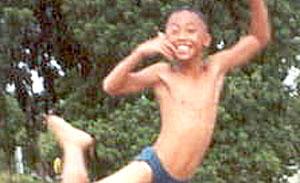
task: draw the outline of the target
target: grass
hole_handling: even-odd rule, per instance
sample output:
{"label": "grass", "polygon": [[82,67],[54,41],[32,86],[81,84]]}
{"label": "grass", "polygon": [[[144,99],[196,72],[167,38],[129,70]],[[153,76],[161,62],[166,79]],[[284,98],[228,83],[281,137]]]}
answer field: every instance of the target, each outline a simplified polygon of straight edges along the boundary
{"label": "grass", "polygon": [[34,177],[33,177],[29,175],[12,174],[10,174],[6,171],[2,171],[1,173],[0,171],[0,183],[41,183],[45,182],[46,183],[46,182]]}

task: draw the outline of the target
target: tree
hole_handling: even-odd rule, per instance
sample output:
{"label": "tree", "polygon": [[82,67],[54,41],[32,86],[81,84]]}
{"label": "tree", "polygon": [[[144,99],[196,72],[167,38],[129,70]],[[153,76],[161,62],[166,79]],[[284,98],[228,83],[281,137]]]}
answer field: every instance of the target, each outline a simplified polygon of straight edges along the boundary
{"label": "tree", "polygon": [[0,145],[0,149],[2,149],[4,153],[4,156],[5,164],[8,170],[11,170],[13,161],[15,146],[20,145],[22,144],[20,144],[24,139],[24,141],[29,139],[28,138],[24,133],[24,129],[25,130],[23,125],[20,125],[25,122],[24,114],[18,106],[16,99],[8,95],[5,95],[0,98],[1,106],[5,106],[4,110],[0,111],[4,117],[2,118],[3,122],[2,124],[1,122],[0,135],[1,140],[2,138]]}
{"label": "tree", "polygon": [[[224,42],[224,49],[230,46],[246,33],[249,17],[247,0],[211,0],[207,1],[179,0],[168,1],[162,0],[147,0],[143,1],[123,0],[93,0],[79,1],[50,0],[40,1],[23,0],[21,1],[4,1],[0,3],[0,59],[1,95],[5,95],[5,87],[8,82],[14,82],[17,88],[16,97],[26,115],[32,122],[33,131],[39,133],[40,124],[36,117],[40,113],[53,108],[74,124],[94,134],[99,143],[97,150],[100,164],[100,172],[93,173],[92,177],[107,175],[130,159],[145,145],[153,141],[158,132],[159,115],[153,100],[153,94],[149,91],[128,97],[108,97],[101,89],[102,79],[120,59],[126,55],[139,43],[155,35],[158,30],[163,30],[164,18],[169,11],[177,7],[188,5],[201,9],[207,17],[209,26],[214,39],[208,53],[219,51],[218,44]],[[193,182],[280,182],[283,174],[293,173],[287,166],[300,164],[298,143],[300,138],[297,132],[298,126],[299,86],[294,96],[291,95],[291,89],[282,84],[291,65],[299,68],[299,60],[295,59],[299,52],[299,11],[299,4],[297,0],[268,0],[269,11],[272,19],[273,41],[266,51],[254,59],[251,65],[235,71],[227,78],[219,111],[218,123],[211,149]],[[26,70],[17,67],[21,60],[26,62],[30,69],[36,69],[45,80],[45,92],[37,95],[30,95],[32,81]],[[50,144],[42,148],[42,156],[50,163],[52,156],[46,156],[50,153],[59,154],[59,150]],[[65,73],[65,77],[60,77],[51,65],[53,58],[59,63]],[[159,58],[153,58],[141,65],[141,67],[152,63]],[[0,112],[0,124],[7,123],[2,120],[6,114]],[[47,136],[40,139],[47,144]]]}

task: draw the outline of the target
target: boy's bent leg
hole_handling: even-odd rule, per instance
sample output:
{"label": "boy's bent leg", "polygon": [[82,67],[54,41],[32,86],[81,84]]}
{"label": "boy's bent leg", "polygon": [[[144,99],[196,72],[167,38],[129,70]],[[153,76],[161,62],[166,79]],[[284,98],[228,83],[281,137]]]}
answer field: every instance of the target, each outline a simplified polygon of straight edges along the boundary
{"label": "boy's bent leg", "polygon": [[62,183],[88,183],[89,181],[87,172],[85,164],[84,155],[84,153],[81,148],[80,150],[78,147],[69,147],[65,149],[64,150],[64,165],[62,175]]}
{"label": "boy's bent leg", "polygon": [[[53,132],[64,152],[64,165],[62,177],[62,183],[87,183],[89,182],[86,169],[84,155],[86,150],[93,145],[93,141],[92,137],[88,134],[80,130],[73,127],[68,123],[61,118],[53,115],[45,116],[45,122],[50,130]],[[133,161],[128,165],[123,168],[112,175],[97,182],[98,183],[114,183],[118,182],[127,183],[151,183],[152,177],[152,171],[150,167],[146,162],[140,161]]]}
{"label": "boy's bent leg", "polygon": [[96,182],[97,183],[115,183],[119,182],[126,183],[151,183],[152,181],[152,171],[150,167],[146,162],[140,161],[134,161],[129,164],[115,173],[101,180]]}
{"label": "boy's bent leg", "polygon": [[86,150],[91,146],[92,146],[94,141],[90,135],[80,130],[73,127],[62,119],[56,116],[52,115],[45,116],[45,122],[52,133],[53,132],[64,152],[64,166],[62,176],[62,183],[86,183],[89,181],[88,178],[85,163],[84,155]]}

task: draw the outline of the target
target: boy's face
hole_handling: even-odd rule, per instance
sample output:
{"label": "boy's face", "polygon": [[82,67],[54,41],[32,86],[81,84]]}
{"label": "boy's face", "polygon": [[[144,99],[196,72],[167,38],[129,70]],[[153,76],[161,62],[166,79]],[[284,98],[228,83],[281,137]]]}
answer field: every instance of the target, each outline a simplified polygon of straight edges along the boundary
{"label": "boy's face", "polygon": [[169,18],[166,25],[166,34],[167,38],[176,48],[175,55],[176,59],[181,61],[194,59],[198,57],[202,51],[204,47],[209,46],[210,40],[210,36],[207,30],[205,23],[201,20],[199,16],[192,12],[185,10],[173,13]]}

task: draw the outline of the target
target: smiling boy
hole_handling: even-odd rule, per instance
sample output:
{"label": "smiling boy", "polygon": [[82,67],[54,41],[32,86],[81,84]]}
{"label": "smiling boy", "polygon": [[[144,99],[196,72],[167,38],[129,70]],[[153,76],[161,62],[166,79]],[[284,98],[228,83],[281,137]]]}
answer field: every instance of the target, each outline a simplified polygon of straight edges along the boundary
{"label": "smiling boy", "polygon": [[[267,10],[263,0],[249,0],[251,12],[251,21],[249,33],[236,44],[230,48],[211,55],[207,59],[203,59],[203,50],[210,46],[211,38],[206,23],[198,12],[187,9],[181,9],[173,12],[169,17],[166,23],[165,34],[161,33],[156,37],[141,44],[128,56],[118,64],[104,80],[103,87],[106,92],[112,95],[122,95],[141,91],[146,88],[152,88],[160,107],[161,121],[161,129],[157,140],[151,147],[147,147],[129,164],[114,174],[100,181],[105,182],[146,183],[150,182],[161,183],[177,183],[189,181],[201,163],[210,143],[215,125],[220,94],[225,76],[232,68],[243,65],[257,53],[265,48],[270,39],[270,29]],[[46,117],[47,124],[57,137],[64,151],[65,159],[63,178],[63,182],[88,182],[83,153],[92,143],[89,135],[71,126],[58,117],[50,115]],[[139,71],[134,71],[137,65],[145,59],[156,54],[161,54],[168,60],[177,62],[173,66],[165,62],[158,62]]]}

